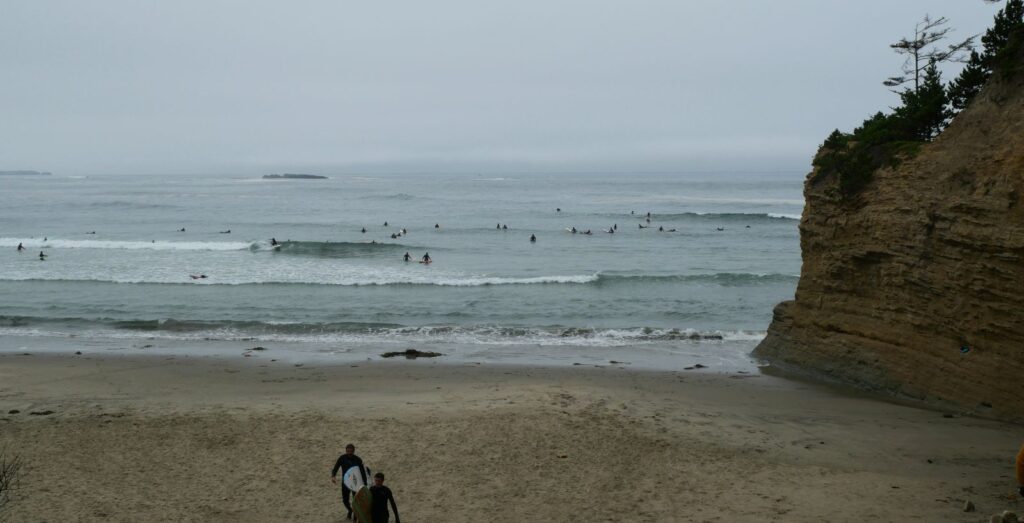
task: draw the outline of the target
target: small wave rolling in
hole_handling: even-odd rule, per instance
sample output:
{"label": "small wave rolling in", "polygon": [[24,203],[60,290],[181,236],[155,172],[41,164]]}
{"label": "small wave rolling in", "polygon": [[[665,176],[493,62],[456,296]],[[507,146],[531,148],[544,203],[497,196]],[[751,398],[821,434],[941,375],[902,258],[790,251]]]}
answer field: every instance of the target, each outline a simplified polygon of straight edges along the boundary
{"label": "small wave rolling in", "polygon": [[[792,297],[800,267],[797,224],[801,214],[801,174],[651,175],[349,176],[327,172],[331,179],[310,184],[298,179],[249,184],[256,178],[103,176],[0,180],[0,254],[0,349],[16,347],[30,339],[88,340],[101,346],[185,345],[200,353],[211,343],[277,343],[296,353],[320,353],[352,358],[374,355],[375,347],[429,345],[467,360],[547,362],[609,358],[647,363],[660,368],[692,363],[694,358],[743,357],[763,335],[775,303]],[[434,263],[417,263],[428,252]]]}

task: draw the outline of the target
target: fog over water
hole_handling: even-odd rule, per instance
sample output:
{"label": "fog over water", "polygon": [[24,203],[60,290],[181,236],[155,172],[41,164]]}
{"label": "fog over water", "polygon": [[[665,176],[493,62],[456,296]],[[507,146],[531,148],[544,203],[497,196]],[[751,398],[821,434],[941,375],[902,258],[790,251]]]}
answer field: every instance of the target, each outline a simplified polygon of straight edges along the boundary
{"label": "fog over water", "polygon": [[0,14],[0,169],[40,169],[66,174],[253,174],[266,172],[657,171],[733,170],[806,171],[815,146],[835,127],[852,128],[866,116],[897,101],[879,82],[898,71],[901,60],[886,45],[908,33],[924,13],[949,17],[959,37],[983,31],[998,6],[975,0],[845,2],[813,0],[708,2],[650,1],[477,2],[461,1],[371,3],[322,1],[292,3],[257,1],[197,2],[76,1],[6,2]]}

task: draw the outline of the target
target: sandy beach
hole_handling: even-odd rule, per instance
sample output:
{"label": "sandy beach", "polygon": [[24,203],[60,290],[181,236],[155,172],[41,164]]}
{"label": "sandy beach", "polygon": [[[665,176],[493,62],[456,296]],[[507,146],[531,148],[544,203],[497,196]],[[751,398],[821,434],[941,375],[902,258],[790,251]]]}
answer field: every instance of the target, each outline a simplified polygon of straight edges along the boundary
{"label": "sandy beach", "polygon": [[[338,488],[329,481],[330,467],[348,441],[372,469],[386,472],[404,521],[982,521],[994,512],[1024,507],[1015,494],[1011,460],[1020,443],[1021,427],[902,405],[769,375],[635,371],[624,365],[557,368],[381,361],[340,365],[282,363],[268,351],[237,359],[169,356],[49,355],[6,352],[0,358],[0,445],[25,460],[20,487],[0,514],[4,521],[344,521]],[[962,513],[964,500],[972,500],[979,512]]]}

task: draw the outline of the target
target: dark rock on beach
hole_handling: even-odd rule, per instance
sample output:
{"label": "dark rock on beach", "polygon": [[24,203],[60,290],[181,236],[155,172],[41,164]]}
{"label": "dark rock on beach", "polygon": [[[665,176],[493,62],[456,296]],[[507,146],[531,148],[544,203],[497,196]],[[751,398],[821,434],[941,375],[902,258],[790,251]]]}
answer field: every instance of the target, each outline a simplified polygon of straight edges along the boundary
{"label": "dark rock on beach", "polygon": [[329,179],[325,176],[306,174],[293,174],[287,173],[285,174],[273,174],[265,175],[261,178],[266,179]]}
{"label": "dark rock on beach", "polygon": [[414,359],[422,357],[438,357],[444,355],[441,353],[426,351],[421,351],[414,349],[409,349],[405,351],[395,352],[388,352],[381,355],[384,358],[390,358],[403,356],[407,359]]}

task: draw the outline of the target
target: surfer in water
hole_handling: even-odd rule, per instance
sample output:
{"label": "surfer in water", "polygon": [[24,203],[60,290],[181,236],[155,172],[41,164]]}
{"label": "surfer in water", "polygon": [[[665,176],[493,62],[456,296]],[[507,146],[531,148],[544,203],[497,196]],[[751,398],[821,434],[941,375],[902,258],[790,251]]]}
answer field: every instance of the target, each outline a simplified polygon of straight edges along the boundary
{"label": "surfer in water", "polygon": [[365,228],[362,228],[361,231],[362,234],[365,234],[367,232]]}
{"label": "surfer in water", "polygon": [[17,247],[17,251],[20,252],[26,250],[22,243],[19,243]]}
{"label": "surfer in water", "polygon": [[408,253],[410,252],[406,252],[403,257],[403,259],[406,263],[407,262],[411,261],[411,255]]}
{"label": "surfer in water", "polygon": [[374,476],[374,484],[370,488],[372,502],[371,509],[371,515],[373,523],[388,523],[390,518],[388,510],[388,504],[390,503],[391,509],[394,513],[396,523],[400,523],[400,518],[392,491],[388,487],[383,484],[385,477],[383,473],[377,472]]}
{"label": "surfer in water", "polygon": [[530,242],[531,242],[535,243],[537,240],[535,235],[533,234],[531,234],[530,238]]}
{"label": "surfer in water", "polygon": [[421,259],[421,263],[428,264],[432,262],[432,260],[428,253],[425,253]]}
{"label": "surfer in water", "polygon": [[276,239],[277,238],[272,238],[271,241],[271,245],[274,246],[278,246],[279,244]]}
{"label": "surfer in water", "polygon": [[39,255],[39,259],[41,260],[45,260],[47,256],[43,251],[40,251]]}
{"label": "surfer in water", "polygon": [[[365,471],[362,460],[355,453],[355,446],[350,443],[345,446],[345,453],[338,458],[331,472],[331,481],[337,485],[337,475],[340,469],[342,477],[350,468],[358,466],[364,475],[364,483],[368,483],[368,478],[365,478]],[[343,504],[347,511],[347,519],[352,519],[352,510],[350,502],[350,495],[351,491],[342,483],[342,498]]]}

